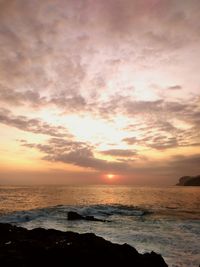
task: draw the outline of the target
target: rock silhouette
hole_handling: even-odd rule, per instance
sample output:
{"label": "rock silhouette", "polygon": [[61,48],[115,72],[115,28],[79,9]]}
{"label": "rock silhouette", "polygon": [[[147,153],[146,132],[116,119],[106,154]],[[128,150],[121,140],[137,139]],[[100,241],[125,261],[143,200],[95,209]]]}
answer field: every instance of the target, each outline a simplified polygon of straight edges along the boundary
{"label": "rock silhouette", "polygon": [[176,185],[181,186],[200,186],[200,175],[196,176],[184,176],[179,179],[179,183]]}
{"label": "rock silhouette", "polygon": [[29,230],[19,227],[13,226],[9,224],[0,224],[0,266],[5,267],[14,267],[57,266],[57,267],[64,266],[99,266],[118,266],[149,267],[167,267],[167,265],[161,256],[153,252],[143,254],[139,254],[136,249],[126,244],[121,245],[112,243],[91,233],[81,234],[70,232],[63,232],[51,229],[47,230],[40,228]]}

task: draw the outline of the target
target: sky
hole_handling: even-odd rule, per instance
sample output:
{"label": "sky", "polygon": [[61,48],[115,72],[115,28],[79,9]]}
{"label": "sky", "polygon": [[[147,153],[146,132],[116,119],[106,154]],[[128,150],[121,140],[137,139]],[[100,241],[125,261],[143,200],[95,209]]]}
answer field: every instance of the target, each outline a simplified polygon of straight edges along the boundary
{"label": "sky", "polygon": [[181,176],[200,174],[200,19],[200,0],[194,0],[55,0],[0,0],[0,183],[50,183],[117,184],[168,185],[176,183]]}

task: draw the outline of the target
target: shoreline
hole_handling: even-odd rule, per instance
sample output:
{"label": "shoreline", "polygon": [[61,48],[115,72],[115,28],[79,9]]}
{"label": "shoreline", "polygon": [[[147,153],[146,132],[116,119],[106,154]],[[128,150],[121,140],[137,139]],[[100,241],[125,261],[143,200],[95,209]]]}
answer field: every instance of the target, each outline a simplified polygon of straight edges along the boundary
{"label": "shoreline", "polygon": [[135,248],[127,244],[120,245],[106,240],[92,233],[81,234],[73,232],[64,232],[52,229],[48,229],[38,228],[31,230],[7,224],[0,223],[0,260],[1,266],[7,267],[14,266],[31,266],[68,266],[69,263],[72,266],[120,266],[151,267],[168,267],[161,255],[154,252],[142,254],[138,253]]}

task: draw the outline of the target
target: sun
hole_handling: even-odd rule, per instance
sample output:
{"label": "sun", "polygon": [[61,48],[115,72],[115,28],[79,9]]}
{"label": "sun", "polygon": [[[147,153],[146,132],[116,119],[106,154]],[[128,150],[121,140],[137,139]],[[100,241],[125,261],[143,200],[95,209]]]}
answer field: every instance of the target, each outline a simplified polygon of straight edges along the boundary
{"label": "sun", "polygon": [[116,176],[113,174],[107,174],[107,178],[110,180],[111,180]]}
{"label": "sun", "polygon": [[104,173],[102,177],[102,178],[106,184],[110,184],[115,183],[118,179],[118,175],[117,174],[109,173]]}

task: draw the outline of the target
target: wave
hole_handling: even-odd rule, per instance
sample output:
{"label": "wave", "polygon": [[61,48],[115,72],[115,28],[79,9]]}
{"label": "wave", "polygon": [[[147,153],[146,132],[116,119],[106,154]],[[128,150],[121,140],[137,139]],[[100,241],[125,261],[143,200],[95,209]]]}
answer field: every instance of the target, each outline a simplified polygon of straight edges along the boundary
{"label": "wave", "polygon": [[93,205],[85,207],[83,207],[78,211],[83,215],[87,215],[106,216],[118,215],[127,216],[142,216],[147,214],[148,212],[147,210],[143,210],[137,207],[130,206],[124,205],[114,204],[116,205]]}
{"label": "wave", "polygon": [[87,216],[94,216],[100,219],[104,219],[112,217],[119,216],[130,216],[128,217],[134,216],[139,217],[150,214],[150,211],[138,208],[138,207],[129,206],[123,205],[115,204],[113,205],[99,205],[77,206],[72,206],[58,205],[56,206],[37,209],[24,211],[19,211],[5,215],[0,217],[0,222],[15,223],[23,223],[35,220],[41,219],[48,218],[48,220],[55,219],[66,219],[69,211],[74,211],[82,215]]}

